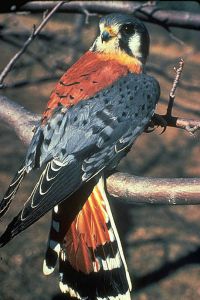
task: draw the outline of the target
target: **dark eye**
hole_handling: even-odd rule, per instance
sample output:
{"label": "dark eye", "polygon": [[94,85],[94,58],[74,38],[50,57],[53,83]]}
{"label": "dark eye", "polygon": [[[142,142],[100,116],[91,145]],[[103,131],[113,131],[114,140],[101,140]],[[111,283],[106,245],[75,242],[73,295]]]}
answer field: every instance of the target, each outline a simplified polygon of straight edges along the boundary
{"label": "dark eye", "polygon": [[121,31],[121,32],[126,34],[129,35],[133,35],[135,32],[135,28],[133,24],[126,24],[122,26]]}

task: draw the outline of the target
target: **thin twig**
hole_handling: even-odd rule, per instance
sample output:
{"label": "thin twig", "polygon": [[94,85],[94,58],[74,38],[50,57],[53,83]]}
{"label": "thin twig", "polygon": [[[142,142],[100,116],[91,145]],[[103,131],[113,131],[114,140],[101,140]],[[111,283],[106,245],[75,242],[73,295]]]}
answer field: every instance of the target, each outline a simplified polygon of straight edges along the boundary
{"label": "thin twig", "polygon": [[85,15],[85,24],[88,25],[89,23],[89,18],[93,16],[97,16],[97,14],[95,13],[90,13],[87,9],[83,8],[83,12]]}
{"label": "thin twig", "polygon": [[145,131],[148,133],[153,131],[155,128],[155,126],[159,126],[163,127],[163,131],[160,133],[162,133],[166,130],[167,126],[179,128],[187,130],[189,133],[193,134],[198,130],[200,129],[200,121],[194,120],[189,120],[172,116],[172,112],[175,98],[175,94],[183,69],[184,65],[184,61],[182,57],[179,61],[179,65],[178,68],[174,67],[176,74],[175,79],[174,77],[173,83],[169,96],[169,100],[167,109],[166,114],[162,115],[156,114],[155,113],[151,121]]}
{"label": "thin twig", "polygon": [[164,30],[165,28],[169,34],[170,38],[176,42],[183,47],[186,46],[186,43],[175,35],[168,26],[163,26]]}
{"label": "thin twig", "polygon": [[4,87],[3,86],[3,82],[6,77],[16,62],[19,58],[25,51],[34,39],[40,32],[42,29],[46,24],[54,13],[58,10],[59,7],[65,3],[65,1],[60,1],[49,13],[43,20],[37,28],[34,26],[31,34],[24,44],[20,51],[17,52],[14,56],[9,62],[1,73],[0,76],[0,88]]}
{"label": "thin twig", "polygon": [[172,116],[172,111],[175,98],[175,92],[183,70],[184,65],[184,61],[182,57],[179,62],[179,66],[178,68],[174,67],[175,73],[176,71],[176,76],[175,76],[171,90],[169,96],[169,101],[166,114],[168,116]]}

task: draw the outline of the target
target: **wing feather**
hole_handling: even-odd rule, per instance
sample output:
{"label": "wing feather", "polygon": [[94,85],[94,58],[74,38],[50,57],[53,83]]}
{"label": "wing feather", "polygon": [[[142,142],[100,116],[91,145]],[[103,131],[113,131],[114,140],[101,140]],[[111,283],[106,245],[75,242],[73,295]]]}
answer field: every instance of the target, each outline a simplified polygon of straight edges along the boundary
{"label": "wing feather", "polygon": [[21,183],[25,176],[27,174],[25,165],[23,164],[21,168],[18,171],[12,181],[4,197],[0,203],[0,218],[3,217],[8,210],[11,204],[13,199],[14,199],[16,193],[17,193],[19,186],[20,188]]}
{"label": "wing feather", "polygon": [[[79,188],[81,183],[81,166],[76,162],[64,166],[55,171],[51,169],[52,162],[48,163],[33,191],[28,199],[24,205],[23,209],[19,213],[11,222],[6,229],[4,233],[0,238],[0,246],[2,246],[9,242],[9,240],[19,233],[24,230],[29,226],[36,221],[57,204],[63,200]],[[51,172],[57,173],[58,176],[51,181],[50,182],[46,180],[50,169],[50,173]]]}
{"label": "wing feather", "polygon": [[[15,179],[17,189],[22,178],[31,168],[39,167],[46,163],[47,165],[31,195],[21,211],[8,226],[0,241],[1,246],[8,242],[10,239],[36,221],[43,215],[60,202],[67,198],[79,188],[84,182],[89,180],[103,169],[109,166],[114,167],[119,161],[125,153],[124,149],[129,148],[136,138],[143,130],[153,114],[159,95],[159,90],[157,82],[151,77],[144,74],[138,75],[130,74],[123,77],[110,87],[98,93],[92,98],[85,101],[81,101],[76,105],[67,109],[60,105],[52,115],[45,125],[42,125],[37,129],[26,158],[26,166],[19,180]],[[14,183],[12,188],[13,192],[10,199],[16,192]],[[144,94],[144,85],[147,90]]]}

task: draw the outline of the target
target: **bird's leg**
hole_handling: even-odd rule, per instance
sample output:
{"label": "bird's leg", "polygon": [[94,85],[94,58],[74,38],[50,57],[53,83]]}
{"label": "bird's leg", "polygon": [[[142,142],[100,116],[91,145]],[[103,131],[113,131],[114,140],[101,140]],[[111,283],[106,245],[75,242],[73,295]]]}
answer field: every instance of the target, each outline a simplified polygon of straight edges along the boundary
{"label": "bird's leg", "polygon": [[145,130],[146,133],[150,133],[154,131],[155,129],[159,127],[159,126],[163,128],[161,133],[160,134],[164,133],[167,127],[167,122],[164,117],[158,114],[154,114],[151,120],[147,126]]}

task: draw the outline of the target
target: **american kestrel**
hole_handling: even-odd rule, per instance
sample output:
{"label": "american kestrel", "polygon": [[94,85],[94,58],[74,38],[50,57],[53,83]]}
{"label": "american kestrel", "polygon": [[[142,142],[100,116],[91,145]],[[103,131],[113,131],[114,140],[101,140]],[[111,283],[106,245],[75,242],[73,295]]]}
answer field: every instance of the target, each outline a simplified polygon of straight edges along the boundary
{"label": "american kestrel", "polygon": [[110,208],[105,187],[105,172],[116,167],[119,162],[130,149],[136,138],[141,134],[153,115],[159,96],[159,84],[155,79],[144,72],[145,65],[149,50],[149,36],[145,25],[131,15],[119,14],[112,14],[101,18],[99,23],[100,33],[89,50],[62,76],[51,95],[46,109],[40,122],[36,129],[22,166],[14,178],[0,204],[0,215],[3,216],[8,209],[25,175],[35,169],[43,169],[42,173],[30,196],[19,213],[8,226],[0,239],[0,246],[5,245],[16,235],[35,222],[45,214],[52,209],[52,219],[47,250],[43,266],[44,274],[48,275],[53,272],[57,261],[59,261],[60,287],[62,292],[78,299],[121,300],[130,300],[131,282],[120,240]]}

